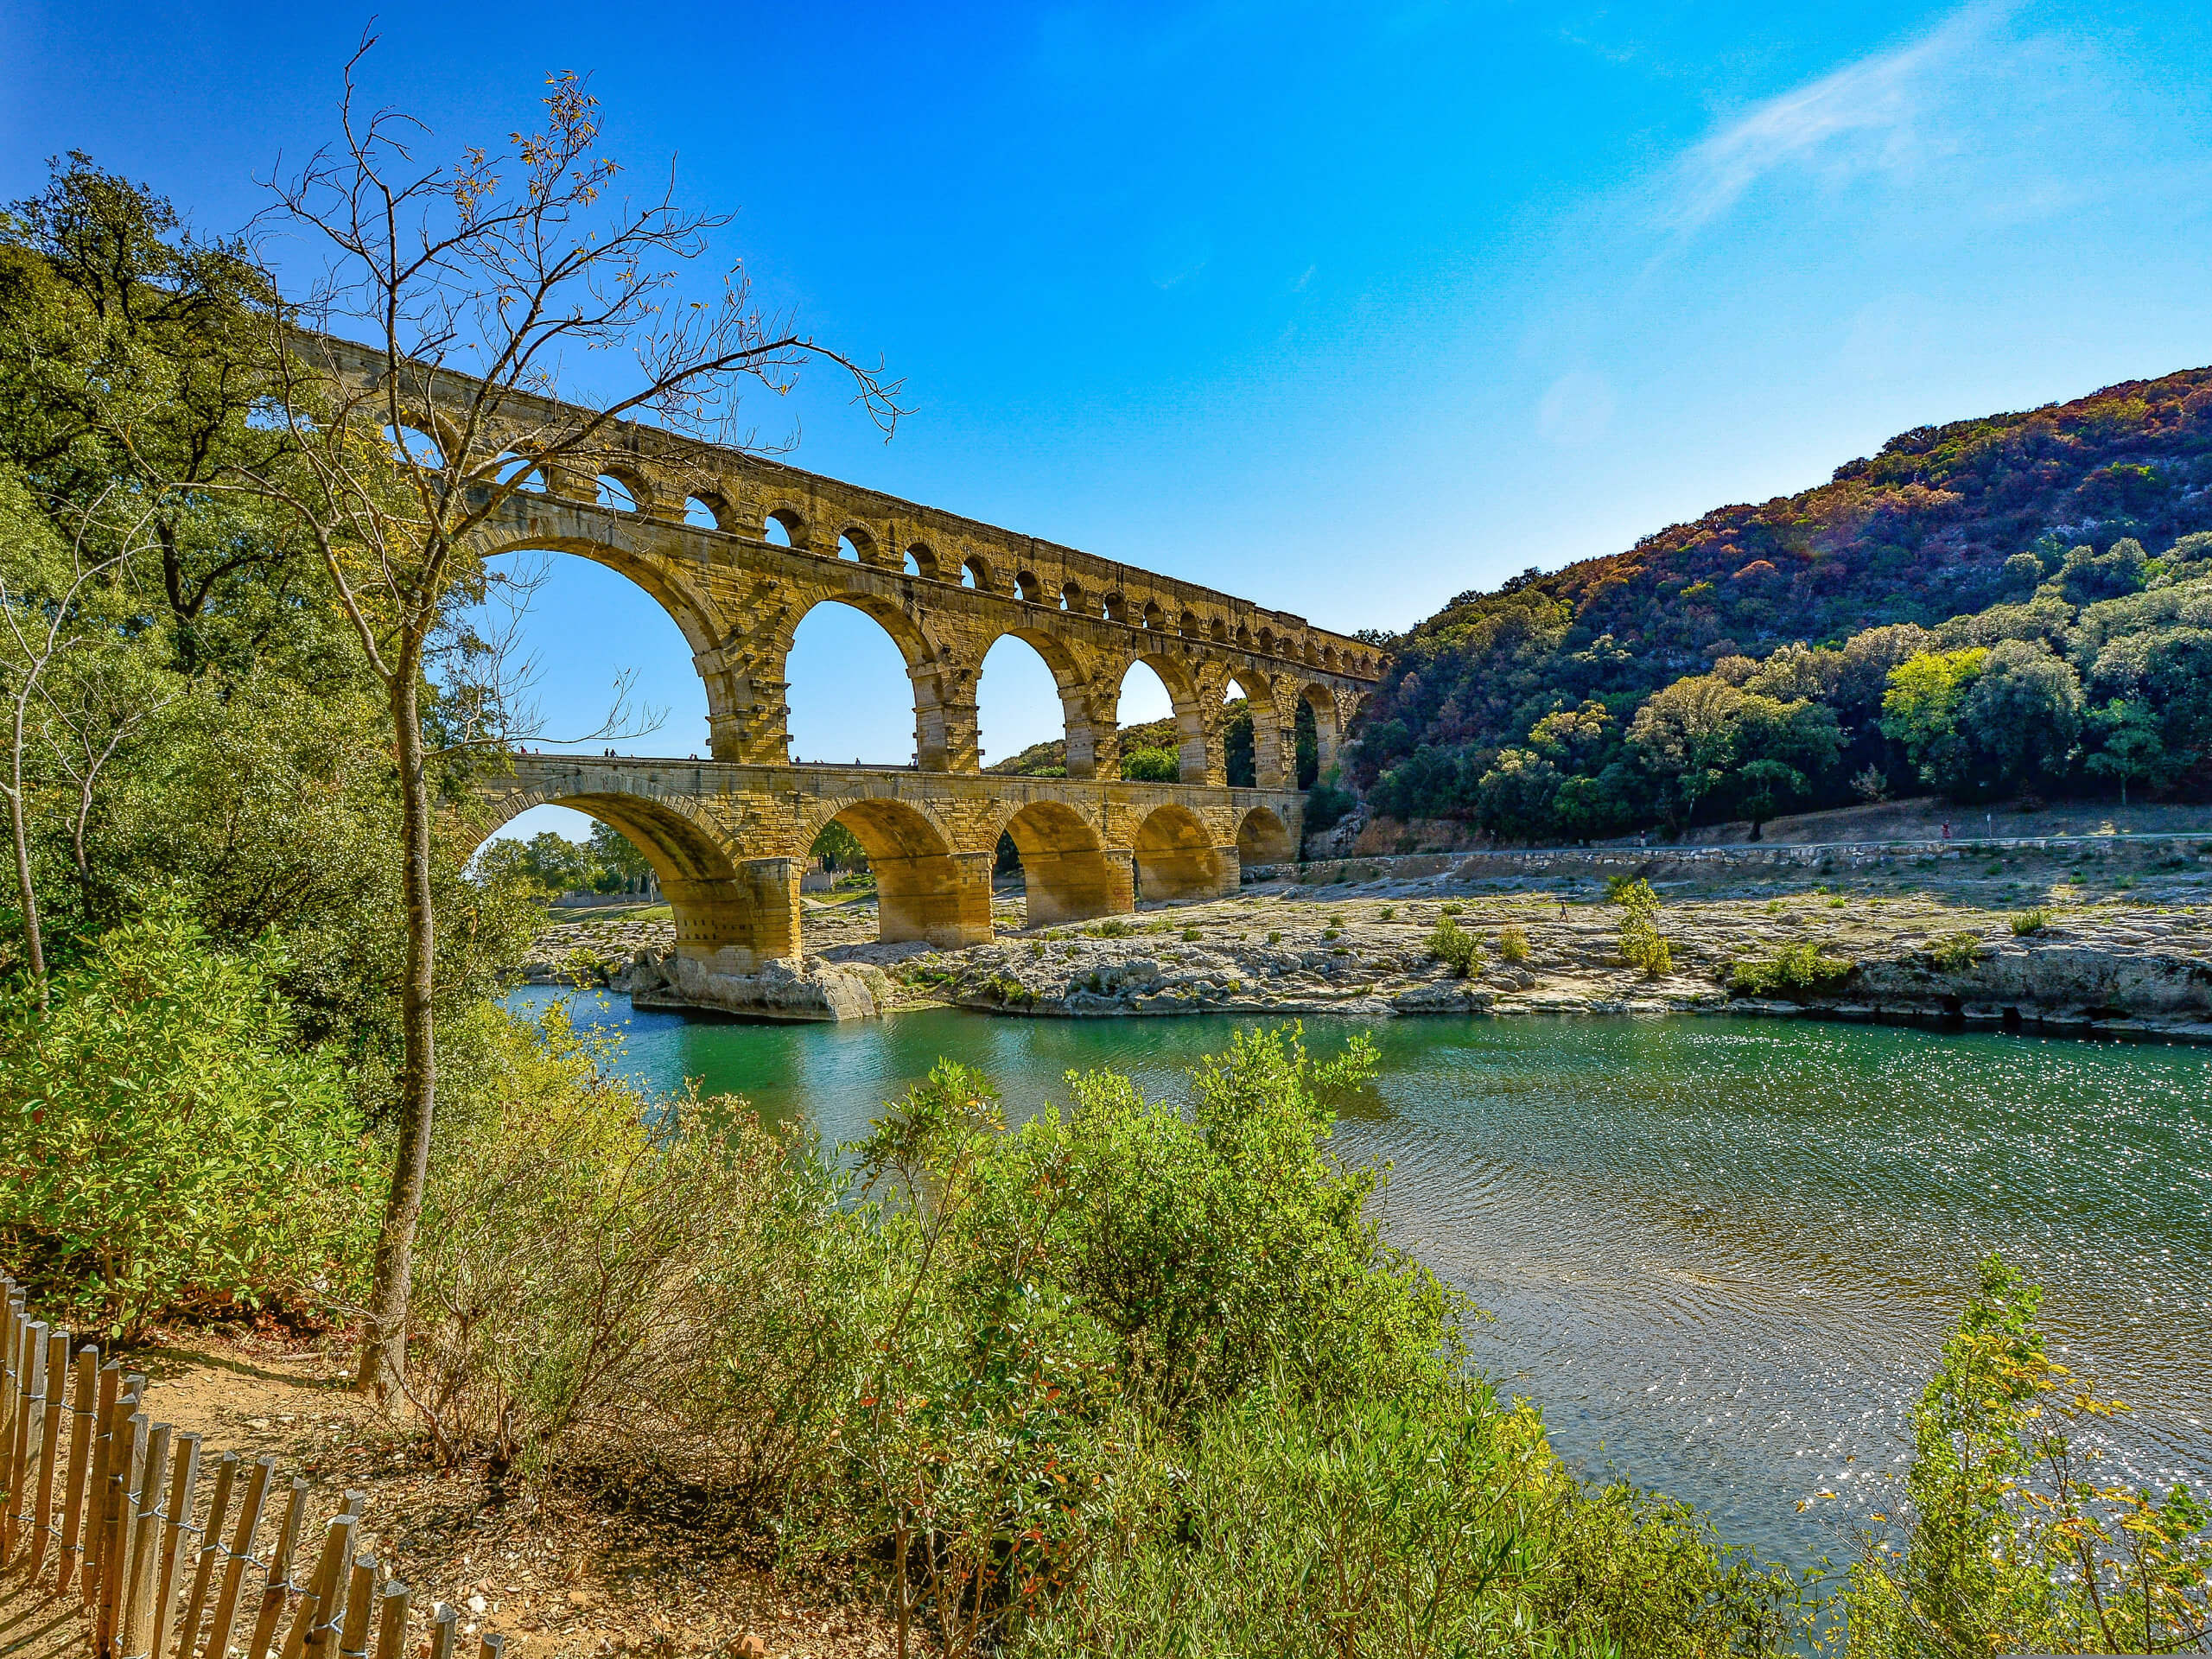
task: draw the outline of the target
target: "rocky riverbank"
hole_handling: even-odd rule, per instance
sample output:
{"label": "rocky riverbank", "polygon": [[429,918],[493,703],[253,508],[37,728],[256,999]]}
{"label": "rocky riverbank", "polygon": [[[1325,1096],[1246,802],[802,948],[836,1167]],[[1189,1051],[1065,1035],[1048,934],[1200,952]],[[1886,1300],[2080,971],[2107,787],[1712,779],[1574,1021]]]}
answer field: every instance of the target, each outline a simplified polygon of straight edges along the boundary
{"label": "rocky riverbank", "polygon": [[[2212,1041],[2212,866],[2190,844],[2161,842],[2095,848],[1983,848],[1830,868],[1706,865],[1656,850],[1649,872],[1663,903],[1657,925],[1672,948],[1670,970],[1654,978],[1620,962],[1620,914],[1596,873],[1497,874],[1494,861],[1465,859],[1429,873],[1370,866],[1373,879],[1322,886],[1280,879],[1213,902],[1156,907],[1077,926],[1023,930],[1018,891],[1003,894],[998,938],[960,951],[873,943],[874,910],[863,900],[808,912],[809,957],[796,977],[857,982],[876,1011],[940,1002],[1012,1015],[1100,1017],[1196,1013],[1506,1015],[1740,1011]],[[621,987],[666,985],[677,976],[668,924],[575,924],[550,930],[537,953],[541,970],[564,959]],[[1464,976],[1432,953],[1431,936],[1446,918],[1479,943]]]}

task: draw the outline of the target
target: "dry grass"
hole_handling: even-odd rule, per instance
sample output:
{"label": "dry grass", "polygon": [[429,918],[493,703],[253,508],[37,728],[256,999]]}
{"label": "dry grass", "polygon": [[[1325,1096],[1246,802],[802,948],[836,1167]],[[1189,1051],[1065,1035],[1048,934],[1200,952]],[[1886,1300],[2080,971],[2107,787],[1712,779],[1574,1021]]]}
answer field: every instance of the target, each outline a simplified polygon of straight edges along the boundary
{"label": "dry grass", "polygon": [[[877,1659],[893,1651],[891,1628],[874,1606],[855,1604],[849,1585],[834,1577],[796,1577],[774,1571],[766,1541],[741,1516],[718,1511],[686,1491],[560,1487],[530,1492],[489,1479],[481,1465],[442,1473],[432,1463],[426,1440],[348,1389],[348,1349],[251,1334],[223,1337],[193,1332],[130,1358],[149,1377],[149,1414],[202,1435],[209,1449],[269,1455],[318,1485],[367,1493],[362,1540],[426,1606],[435,1599],[463,1608],[462,1623],[505,1632],[512,1656],[739,1654],[748,1634],[774,1659]],[[38,1608],[7,1603],[0,1650],[16,1659],[17,1630],[33,1631]],[[48,1649],[20,1650],[43,1659]]]}

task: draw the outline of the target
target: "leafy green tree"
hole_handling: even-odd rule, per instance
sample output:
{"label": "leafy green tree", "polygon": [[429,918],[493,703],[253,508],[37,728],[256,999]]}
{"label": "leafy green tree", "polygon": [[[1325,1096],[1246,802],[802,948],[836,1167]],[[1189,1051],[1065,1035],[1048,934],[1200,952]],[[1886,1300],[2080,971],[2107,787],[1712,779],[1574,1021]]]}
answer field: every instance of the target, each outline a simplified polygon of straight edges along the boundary
{"label": "leafy green tree", "polygon": [[[449,773],[518,736],[517,684],[500,652],[461,623],[503,579],[483,559],[484,534],[532,478],[506,457],[528,453],[542,469],[600,474],[622,454],[621,422],[647,416],[677,431],[723,436],[749,386],[787,391],[802,365],[832,365],[887,430],[899,411],[879,377],[758,310],[736,267],[711,305],[671,306],[665,297],[721,220],[682,209],[668,190],[633,199],[607,188],[620,169],[603,152],[598,103],[573,74],[551,82],[541,131],[513,135],[512,154],[466,147],[450,165],[421,162],[416,123],[390,109],[359,118],[346,97],[339,145],[315,152],[300,175],[273,185],[274,209],[321,264],[296,300],[313,328],[272,363],[271,402],[289,444],[284,467],[238,465],[228,475],[311,547],[387,709],[395,762],[406,946],[397,975],[404,1049],[391,1181],[359,1370],[362,1387],[385,1389],[401,1350],[435,1109],[438,1009],[434,806]],[[563,401],[558,365],[594,351],[617,351],[637,369],[626,389],[581,404]],[[408,449],[408,433],[443,435],[426,449]],[[365,340],[350,349],[332,343],[349,332]]]}
{"label": "leafy green tree", "polygon": [[810,855],[823,861],[825,868],[833,870],[856,871],[867,868],[865,850],[856,836],[843,824],[832,820],[818,832],[810,849]]}
{"label": "leafy green tree", "polygon": [[[1756,840],[1767,817],[1809,792],[1813,779],[1833,772],[1842,747],[1840,725],[1833,710],[1823,703],[1804,699],[1787,701],[1746,690],[1734,718],[1738,764],[1727,781],[1745,814],[1751,819]],[[1813,677],[1801,672],[1789,677],[1802,681]]]}
{"label": "leafy green tree", "polygon": [[1643,781],[1624,758],[1607,765],[1596,777],[1564,778],[1553,804],[1560,833],[1572,839],[1586,840],[1619,833],[1643,818]]}
{"label": "leafy green tree", "polygon": [[[2166,609],[2113,637],[2081,642],[2076,653],[2088,660],[2088,677],[2105,702],[2141,702],[2156,715],[2167,775],[2159,783],[2174,781],[2212,759],[2212,629],[2188,620],[2190,596],[2204,584],[2203,577],[2194,577],[2187,585],[2148,597],[2171,601],[2171,621]],[[2202,620],[2212,621],[2212,604],[2201,611]],[[2085,631],[2095,612],[2084,617]]]}
{"label": "leafy green tree", "polygon": [[1608,899],[1624,912],[1617,945],[1623,963],[1641,969],[1648,977],[1661,977],[1672,970],[1670,944],[1659,931],[1656,922],[1661,908],[1660,899],[1646,879],[1639,877],[1631,879],[1614,878],[1609,884]]}
{"label": "leafy green tree", "polygon": [[493,841],[479,855],[486,871],[492,878],[524,881],[547,898],[590,891],[596,886],[601,868],[590,849],[548,830],[524,842],[507,836]]}
{"label": "leafy green tree", "polygon": [[188,674],[213,663],[238,668],[273,634],[293,627],[306,549],[261,505],[220,487],[234,467],[276,468],[289,446],[284,432],[257,416],[270,390],[266,348],[276,292],[242,242],[197,238],[167,200],[73,153],[56,163],[47,189],[0,215],[0,454],[16,463],[59,524],[73,531],[124,482],[149,541],[152,578],[140,593],[178,667]]}
{"label": "leafy green tree", "polygon": [[2147,555],[2139,542],[2130,537],[2115,542],[2101,555],[2083,545],[2069,550],[2056,578],[2066,599],[2078,607],[2138,592],[2145,586],[2147,571]]}
{"label": "leafy green tree", "polygon": [[1637,710],[1627,740],[1646,768],[1662,785],[1662,812],[1677,827],[1690,822],[1700,801],[1723,781],[1737,754],[1737,718],[1745,706],[1746,693],[1713,675],[1681,679],[1656,693]]}
{"label": "leafy green tree", "polygon": [[141,1340],[149,1322],[190,1303],[251,1306],[270,1300],[321,1309],[356,1295],[368,1236],[372,1157],[333,1056],[303,1046],[276,988],[281,965],[269,950],[226,954],[172,900],[101,938],[86,960],[57,976],[48,1007],[20,994],[0,1005],[0,1250],[41,1306],[125,1341]]}
{"label": "leafy green tree", "polygon": [[1990,649],[1980,674],[1959,700],[1955,727],[1967,748],[1970,777],[1976,785],[2014,785],[2037,779],[2063,779],[2082,733],[2083,702],[2079,677],[2072,665],[2040,642],[2004,639]]}
{"label": "leafy green tree", "polygon": [[1959,729],[1960,709],[1969,690],[1980,676],[1988,656],[1987,649],[1978,646],[1945,652],[1920,652],[1889,671],[1887,689],[1882,699],[1880,729],[1900,746],[1924,780],[1942,787],[1956,787],[1970,772],[1970,757]]}
{"label": "leafy green tree", "polygon": [[1526,749],[1503,749],[1478,786],[1477,819],[1486,834],[1496,839],[1537,842],[1552,831],[1557,821],[1556,802],[1562,781],[1559,770],[1552,762]]}
{"label": "leafy green tree", "polygon": [[2091,711],[2087,723],[2098,738],[2098,746],[2088,754],[2083,764],[2093,772],[2118,780],[2122,806],[2126,804],[2129,781],[2162,778],[2170,769],[2172,762],[2164,742],[2163,725],[2149,705],[2142,700],[2114,699]]}
{"label": "leafy green tree", "polygon": [[1751,822],[1751,840],[1760,840],[1763,825],[1786,802],[1804,793],[1808,785],[1804,774],[1782,760],[1762,757],[1745,763],[1735,774],[1744,809]]}
{"label": "leafy green tree", "polygon": [[650,861],[628,837],[605,822],[594,820],[587,848],[598,872],[597,886],[604,892],[642,893],[652,891],[657,878]]}
{"label": "leafy green tree", "polygon": [[2006,589],[2015,596],[2024,598],[2033,592],[2044,578],[2044,567],[2042,560],[2032,551],[2024,551],[2007,557],[2002,568]]}
{"label": "leafy green tree", "polygon": [[1527,747],[1567,772],[1593,774],[1618,753],[1623,737],[1619,722],[1604,702],[1587,699],[1574,709],[1555,710],[1537,720],[1528,731]]}

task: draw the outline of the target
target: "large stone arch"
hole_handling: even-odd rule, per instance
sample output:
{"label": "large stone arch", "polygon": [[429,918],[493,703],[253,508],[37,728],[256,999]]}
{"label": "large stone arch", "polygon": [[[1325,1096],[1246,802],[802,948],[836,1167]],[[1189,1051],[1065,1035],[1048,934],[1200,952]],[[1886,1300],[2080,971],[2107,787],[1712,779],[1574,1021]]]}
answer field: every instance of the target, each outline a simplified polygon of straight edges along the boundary
{"label": "large stone arch", "polygon": [[999,831],[1013,838],[1022,865],[1027,900],[1026,924],[1032,927],[1133,911],[1134,907],[1132,874],[1128,855],[1109,853],[1098,827],[1071,806],[1060,801],[1031,801],[1005,815]]}
{"label": "large stone arch", "polygon": [[784,713],[780,702],[782,658],[776,658],[772,671],[778,698],[763,697],[758,662],[742,629],[733,627],[713,601],[669,561],[601,537],[540,533],[515,537],[489,545],[485,557],[539,550],[568,554],[590,560],[625,577],[650,595],[674,621],[692,650],[694,665],[704,686],[708,707],[709,753],[718,760],[784,759],[780,736]]}
{"label": "large stone arch", "polygon": [[[918,856],[957,849],[961,839],[957,829],[926,801],[898,800],[865,793],[831,794],[808,800],[790,821],[795,853],[802,858],[810,856],[813,842],[830,823],[842,821],[860,836],[849,815],[868,808],[896,808],[898,812],[885,817],[883,833],[896,843],[895,851]],[[840,777],[842,769],[830,769],[828,777]]]}
{"label": "large stone arch", "polygon": [[978,669],[999,640],[1011,637],[1033,648],[1053,677],[1062,707],[1066,764],[1070,778],[1112,778],[1119,776],[1117,709],[1121,674],[1107,671],[1112,665],[1046,624],[1027,623],[996,629],[983,640],[976,659]]}
{"label": "large stone arch", "polygon": [[829,821],[843,824],[862,845],[876,881],[880,938],[886,943],[920,940],[946,949],[988,942],[994,937],[990,906],[991,852],[957,852],[943,825],[911,803],[887,798],[860,798],[821,812],[807,842]]}
{"label": "large stone arch", "polygon": [[[1346,712],[1341,709],[1335,689],[1323,683],[1308,681],[1298,688],[1298,699],[1313,712],[1316,731],[1317,779],[1325,779],[1338,763]],[[1288,780],[1292,785],[1297,782],[1294,774]]]}
{"label": "large stone arch", "polygon": [[[1178,729],[1179,780],[1186,784],[1205,784],[1210,780],[1210,753],[1219,745],[1209,743],[1209,711],[1205,702],[1201,679],[1186,660],[1163,646],[1134,652],[1120,662],[1116,678],[1116,702],[1132,667],[1141,663],[1157,676],[1169,697]],[[1218,725],[1218,715],[1213,715],[1212,724]]]}
{"label": "large stone arch", "polygon": [[1172,803],[1154,808],[1139,824],[1134,847],[1136,882],[1140,896],[1147,901],[1215,898],[1234,888],[1236,878],[1203,819],[1187,806]]}
{"label": "large stone arch", "polygon": [[857,611],[876,623],[900,654],[911,687],[916,762],[922,771],[972,770],[974,743],[972,694],[968,695],[963,737],[967,759],[962,761],[963,723],[957,712],[962,689],[947,683],[951,664],[921,626],[894,599],[854,587],[816,590],[798,600],[763,657],[772,661],[776,682],[785,694],[781,712],[788,741],[788,660],[800,627],[822,605],[836,603]]}
{"label": "large stone arch", "polygon": [[1284,819],[1272,809],[1262,806],[1249,809],[1237,823],[1236,842],[1241,873],[1243,868],[1294,861],[1298,851],[1295,840]]}
{"label": "large stone arch", "polygon": [[569,807],[606,823],[629,839],[652,866],[673,917],[677,953],[733,973],[753,973],[766,959],[797,956],[799,950],[796,862],[788,858],[733,859],[718,830],[690,800],[651,791],[599,789],[580,780],[577,787],[544,787],[499,797],[469,824],[484,840],[524,811],[545,804]]}
{"label": "large stone arch", "polygon": [[1291,709],[1283,697],[1281,682],[1268,671],[1252,664],[1231,664],[1223,677],[1223,696],[1232,681],[1244,691],[1252,723],[1254,772],[1253,785],[1264,789],[1288,788],[1285,781],[1294,764],[1294,732]]}

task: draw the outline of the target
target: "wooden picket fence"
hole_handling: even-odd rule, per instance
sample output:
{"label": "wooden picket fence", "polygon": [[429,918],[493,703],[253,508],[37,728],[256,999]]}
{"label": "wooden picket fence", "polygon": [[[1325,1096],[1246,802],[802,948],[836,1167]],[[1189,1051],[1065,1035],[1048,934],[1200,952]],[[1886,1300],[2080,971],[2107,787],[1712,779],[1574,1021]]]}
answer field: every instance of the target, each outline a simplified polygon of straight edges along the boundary
{"label": "wooden picket fence", "polygon": [[[0,1279],[5,1293],[4,1378],[0,1378],[0,1458],[4,1458],[5,1511],[0,1511],[0,1570],[54,1599],[79,1601],[97,1659],[405,1659],[411,1592],[354,1548],[364,1497],[350,1491],[322,1525],[319,1547],[303,1549],[311,1499],[310,1484],[295,1477],[281,1490],[274,1459],[222,1452],[205,1483],[200,1437],[151,1421],[143,1407],[145,1377],[28,1313],[14,1281]],[[429,1624],[429,1659],[454,1659],[458,1612],[440,1602]],[[484,1633],[478,1659],[501,1659],[503,1637]]]}

